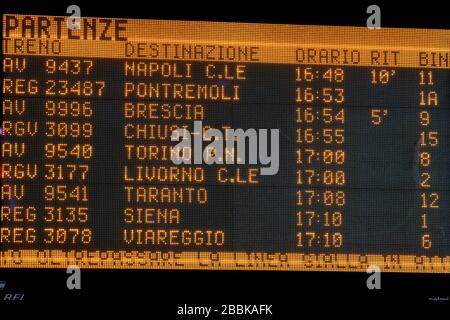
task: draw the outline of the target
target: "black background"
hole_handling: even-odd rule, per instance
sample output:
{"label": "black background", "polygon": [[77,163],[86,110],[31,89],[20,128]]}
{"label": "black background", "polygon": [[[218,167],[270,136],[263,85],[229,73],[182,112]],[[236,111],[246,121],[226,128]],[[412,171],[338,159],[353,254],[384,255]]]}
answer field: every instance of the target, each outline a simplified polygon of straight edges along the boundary
{"label": "black background", "polygon": [[[6,304],[18,306],[22,311],[24,305],[40,303],[40,310],[48,313],[54,304],[68,304],[67,312],[82,311],[85,303],[96,304],[96,312],[137,312],[145,314],[151,320],[155,314],[160,314],[159,320],[176,318],[176,307],[186,304],[195,305],[206,305],[219,308],[221,304],[273,304],[274,319],[286,319],[295,314],[298,318],[312,311],[314,315],[322,317],[333,316],[335,312],[351,314],[357,310],[356,304],[361,302],[370,303],[405,302],[414,310],[419,302],[434,305],[445,303],[430,301],[429,297],[450,296],[450,275],[416,274],[382,274],[381,281],[382,290],[367,290],[366,285],[367,274],[363,273],[305,272],[181,271],[157,270],[82,270],[82,290],[66,290],[66,270],[10,270],[0,269],[0,281],[8,281],[5,291],[25,293],[24,301]],[[364,26],[367,18],[366,9],[371,3],[360,4],[337,2],[331,4],[315,1],[307,2],[260,2],[249,5],[242,2],[189,2],[181,4],[164,1],[158,5],[155,1],[127,1],[123,4],[111,1],[103,3],[73,1],[69,2],[58,1],[54,3],[33,1],[27,2],[0,3],[0,12],[8,13],[64,15],[68,4],[80,4],[83,16],[196,20],[331,25]],[[385,4],[378,2],[382,12],[382,27],[408,27],[450,29],[450,21],[447,8],[437,3],[425,3]],[[338,301],[340,308],[330,307]]]}

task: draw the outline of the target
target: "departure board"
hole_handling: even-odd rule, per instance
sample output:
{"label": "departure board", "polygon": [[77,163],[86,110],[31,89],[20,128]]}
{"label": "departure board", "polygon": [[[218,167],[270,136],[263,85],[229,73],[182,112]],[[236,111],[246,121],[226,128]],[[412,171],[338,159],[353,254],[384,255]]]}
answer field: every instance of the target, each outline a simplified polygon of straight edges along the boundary
{"label": "departure board", "polygon": [[450,86],[450,31],[442,30],[283,25],[80,17],[76,22],[61,16],[37,16],[2,14],[2,74],[0,268],[65,268],[74,264],[82,268],[272,270],[313,271],[365,271],[372,265],[388,272],[450,273]]}

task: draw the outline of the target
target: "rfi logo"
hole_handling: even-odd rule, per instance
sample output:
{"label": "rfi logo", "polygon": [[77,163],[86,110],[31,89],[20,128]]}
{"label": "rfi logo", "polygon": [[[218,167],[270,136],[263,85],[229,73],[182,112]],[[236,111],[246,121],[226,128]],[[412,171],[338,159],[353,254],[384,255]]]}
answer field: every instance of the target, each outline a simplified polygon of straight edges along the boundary
{"label": "rfi logo", "polygon": [[[23,301],[24,297],[24,294],[22,293],[5,293],[2,300],[5,301]],[[0,291],[5,289],[4,288],[6,287],[6,281],[0,281]]]}

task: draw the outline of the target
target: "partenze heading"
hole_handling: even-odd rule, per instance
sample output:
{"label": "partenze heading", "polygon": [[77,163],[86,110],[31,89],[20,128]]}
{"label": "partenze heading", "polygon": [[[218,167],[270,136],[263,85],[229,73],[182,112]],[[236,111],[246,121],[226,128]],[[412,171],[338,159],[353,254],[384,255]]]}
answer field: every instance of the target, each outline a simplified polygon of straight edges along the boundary
{"label": "partenze heading", "polygon": [[80,18],[80,28],[71,30],[67,26],[67,17],[38,17],[24,16],[4,15],[4,38],[15,37],[45,39],[64,39],[87,40],[122,41],[127,41],[126,32],[127,20],[123,19],[93,18]]}

